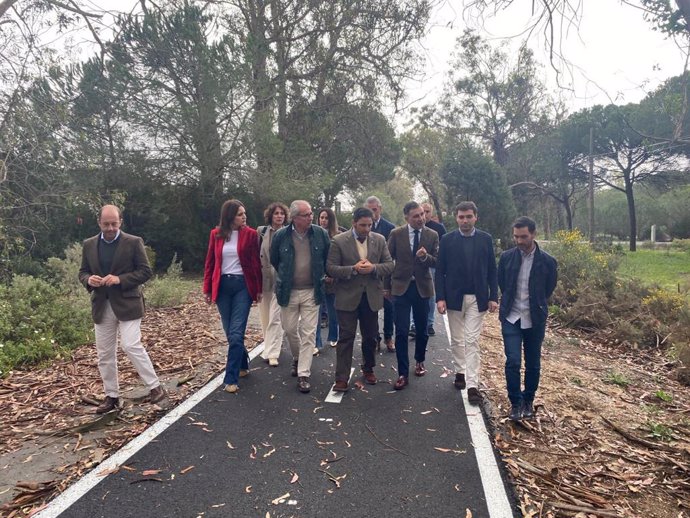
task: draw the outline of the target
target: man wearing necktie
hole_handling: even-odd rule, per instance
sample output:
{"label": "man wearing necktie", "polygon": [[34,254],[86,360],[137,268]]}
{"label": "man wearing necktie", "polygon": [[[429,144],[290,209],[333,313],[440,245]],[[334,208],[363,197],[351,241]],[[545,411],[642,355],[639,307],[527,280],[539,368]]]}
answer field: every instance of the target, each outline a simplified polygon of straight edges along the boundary
{"label": "man wearing necktie", "polygon": [[354,344],[358,321],[362,338],[362,371],[365,382],[374,385],[377,381],[373,369],[375,365],[375,348],[378,329],[378,312],[383,306],[382,280],[393,271],[393,262],[383,237],[371,231],[373,215],[369,209],[362,207],[354,210],[352,228],[335,236],[332,241],[327,260],[327,273],[335,279],[335,304],[339,326],[339,339],[337,343],[336,379],[332,390],[342,392],[347,391],[351,368]]}
{"label": "man wearing necktie", "polygon": [[435,268],[439,242],[438,234],[433,230],[424,226],[424,210],[416,201],[409,201],[402,210],[407,224],[393,230],[389,235],[388,248],[396,265],[390,277],[386,279],[384,295],[393,298],[395,317],[395,344],[399,377],[394,386],[397,391],[403,389],[408,385],[409,373],[408,333],[411,309],[417,332],[415,338],[415,376],[423,376],[426,372],[424,364],[428,336],[426,323],[428,318],[429,298],[435,294],[430,268]]}
{"label": "man wearing necktie", "polygon": [[[383,236],[385,241],[387,241],[391,231],[395,228],[394,224],[384,218],[382,214],[382,205],[380,199],[375,196],[369,196],[366,200],[366,207],[372,211],[373,217],[372,231]],[[394,326],[394,309],[392,301],[388,298],[384,298],[383,307],[383,340],[388,352],[395,352],[393,340]],[[381,342],[381,332],[377,333],[377,341]]]}

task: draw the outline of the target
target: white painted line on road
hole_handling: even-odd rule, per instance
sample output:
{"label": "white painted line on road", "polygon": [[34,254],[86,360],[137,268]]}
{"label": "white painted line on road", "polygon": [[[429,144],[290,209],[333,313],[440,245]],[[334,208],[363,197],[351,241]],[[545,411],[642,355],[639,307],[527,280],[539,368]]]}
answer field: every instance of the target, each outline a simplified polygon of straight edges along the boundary
{"label": "white painted line on road", "polygon": [[[219,387],[223,384],[224,372],[214,378],[197,392],[193,394],[134,439],[125,445],[113,455],[108,458],[49,503],[47,507],[33,516],[37,518],[52,518],[56,517],[66,510],[86,493],[107,477],[107,474],[124,464],[127,460],[153,440]],[[249,362],[257,357],[264,349],[263,342],[249,352]]]}
{"label": "white painted line on road", "polygon": [[[467,390],[461,390],[466,416],[468,421],[472,442],[478,466],[490,518],[513,518],[514,516],[496,460],[480,408],[471,406],[467,398]],[[450,344],[450,332],[447,314],[443,316],[448,339]]]}
{"label": "white painted line on road", "polygon": [[[343,392],[335,392],[332,387],[324,401],[324,402],[329,403],[340,403],[345,393]],[[355,369],[354,366],[351,370],[350,376],[348,380],[348,385],[352,377]]]}

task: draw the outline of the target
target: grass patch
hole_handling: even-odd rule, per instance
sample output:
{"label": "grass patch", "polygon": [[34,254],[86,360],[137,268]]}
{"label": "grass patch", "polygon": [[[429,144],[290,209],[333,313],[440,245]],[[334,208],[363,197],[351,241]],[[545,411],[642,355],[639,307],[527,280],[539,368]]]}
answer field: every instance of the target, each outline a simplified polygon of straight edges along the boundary
{"label": "grass patch", "polygon": [[606,375],[603,380],[606,383],[610,384],[614,384],[624,388],[628,386],[630,382],[624,374],[613,371],[609,371]]}
{"label": "grass patch", "polygon": [[629,279],[638,279],[647,284],[656,284],[674,293],[679,292],[688,297],[690,290],[690,252],[668,249],[660,250],[639,249],[635,252],[625,252],[619,267],[619,274],[623,277]]}

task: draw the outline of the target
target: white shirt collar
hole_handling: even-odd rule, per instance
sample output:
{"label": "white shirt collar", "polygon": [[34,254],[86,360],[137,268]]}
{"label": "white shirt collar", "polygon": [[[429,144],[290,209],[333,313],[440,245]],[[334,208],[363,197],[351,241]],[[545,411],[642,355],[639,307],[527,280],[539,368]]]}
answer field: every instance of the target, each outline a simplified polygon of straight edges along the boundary
{"label": "white shirt collar", "polygon": [[101,232],[100,239],[102,239],[105,243],[110,244],[111,244],[117,240],[120,236],[121,232],[122,231],[118,230],[116,235],[114,239],[113,237],[113,240],[109,241],[105,239],[103,232]]}

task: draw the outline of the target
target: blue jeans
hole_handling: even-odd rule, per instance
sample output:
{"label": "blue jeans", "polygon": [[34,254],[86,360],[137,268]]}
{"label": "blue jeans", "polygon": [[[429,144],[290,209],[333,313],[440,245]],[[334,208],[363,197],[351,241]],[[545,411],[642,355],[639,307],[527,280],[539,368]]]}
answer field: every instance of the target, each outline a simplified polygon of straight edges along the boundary
{"label": "blue jeans", "polygon": [[424,362],[428,337],[426,324],[428,316],[428,298],[423,298],[419,293],[415,282],[411,282],[406,292],[400,296],[394,296],[395,316],[395,344],[399,376],[409,377],[408,331],[410,324],[410,312],[412,312],[417,331],[415,338],[415,362]]}
{"label": "blue jeans", "polygon": [[222,275],[216,303],[229,346],[224,380],[225,384],[238,384],[240,369],[248,369],[248,354],[244,344],[244,337],[252,301],[247,289],[243,275]]}
{"label": "blue jeans", "polygon": [[318,319],[317,322],[315,340],[315,346],[318,350],[323,348],[323,343],[321,331],[320,322]]}
{"label": "blue jeans", "polygon": [[[545,333],[545,323],[539,326],[526,329],[520,329],[520,319],[513,324],[503,320],[501,324],[506,359],[505,368],[505,373],[508,395],[512,405],[516,406],[525,401],[533,401],[539,384],[540,372],[541,347]],[[524,348],[525,366],[524,391],[521,391],[520,369],[521,365],[521,355]]]}
{"label": "blue jeans", "polygon": [[[435,296],[429,297],[429,312],[427,322],[427,327],[433,327],[435,319],[435,313],[436,305]],[[435,281],[435,268],[430,268],[430,273]]]}
{"label": "blue jeans", "polygon": [[328,292],[325,296],[325,301],[328,317],[328,336],[327,340],[331,342],[337,342],[338,340],[339,330],[336,309],[335,308],[335,293],[329,294]]}

